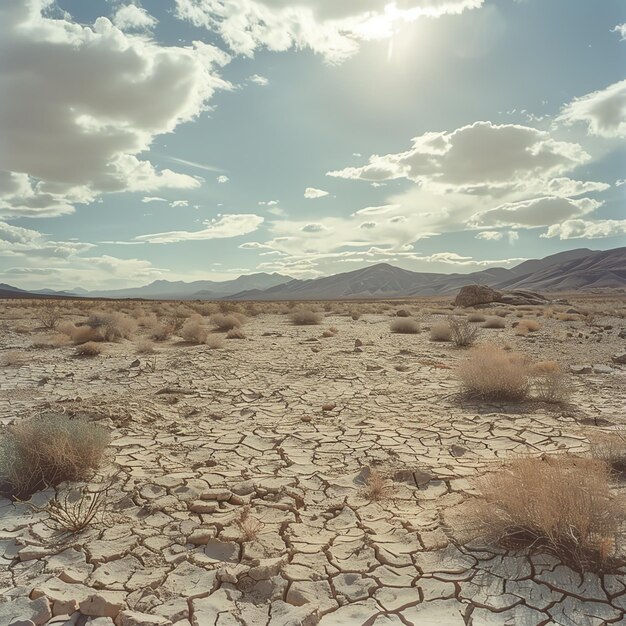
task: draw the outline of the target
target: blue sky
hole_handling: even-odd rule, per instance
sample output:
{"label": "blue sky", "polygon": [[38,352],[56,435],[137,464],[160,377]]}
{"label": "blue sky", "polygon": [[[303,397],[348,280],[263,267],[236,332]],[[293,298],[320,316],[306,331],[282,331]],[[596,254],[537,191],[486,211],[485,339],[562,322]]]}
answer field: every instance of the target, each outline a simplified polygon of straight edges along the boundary
{"label": "blue sky", "polygon": [[603,249],[626,245],[625,179],[626,175],[626,6],[622,0],[449,0],[300,0],[145,0],[138,2],[59,0],[0,1],[0,281],[27,288],[104,288],[140,285],[156,279],[226,279],[260,270],[310,278],[385,261],[418,271],[469,272],[495,265],[509,267],[524,260],[576,247]]}

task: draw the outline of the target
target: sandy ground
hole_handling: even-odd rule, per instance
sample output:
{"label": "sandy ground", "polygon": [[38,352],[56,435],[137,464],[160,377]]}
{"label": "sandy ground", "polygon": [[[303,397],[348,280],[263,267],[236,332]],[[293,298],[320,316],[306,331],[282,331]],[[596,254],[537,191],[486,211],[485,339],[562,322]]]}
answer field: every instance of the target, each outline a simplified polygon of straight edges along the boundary
{"label": "sandy ground", "polygon": [[[591,373],[570,376],[572,402],[561,407],[537,402],[486,405],[461,397],[453,367],[469,353],[450,344],[430,342],[427,330],[415,335],[390,334],[388,314],[365,314],[357,321],[329,313],[320,326],[292,326],[285,315],[263,314],[247,320],[244,340],[228,340],[217,350],[170,341],[153,356],[136,356],[132,341],[106,344],[104,355],[91,359],[73,357],[73,346],[47,349],[31,348],[37,336],[13,331],[22,320],[3,319],[1,349],[27,349],[28,363],[0,370],[0,419],[3,424],[50,409],[87,414],[109,427],[113,437],[102,474],[117,474],[103,521],[75,536],[55,537],[31,506],[0,499],[0,617],[0,624],[60,624],[137,626],[324,625],[564,625],[626,624],[626,570],[604,575],[576,573],[551,556],[514,554],[476,542],[460,544],[456,509],[474,493],[474,478],[514,456],[560,452],[587,453],[589,433],[626,426],[626,366],[612,364],[611,356],[626,346],[618,334],[626,325],[621,318],[596,316],[596,326],[541,318],[541,330],[526,337],[514,336],[509,315],[506,330],[482,329],[479,342],[506,343],[536,359],[557,359],[568,372],[570,365],[592,365]],[[362,482],[374,469],[386,478],[385,495],[374,502],[366,496]],[[246,511],[254,538],[244,540],[239,522]],[[442,317],[423,313],[417,315],[424,329]],[[41,492],[32,501],[43,505],[52,492]],[[324,328],[337,327],[335,337],[321,338]]]}

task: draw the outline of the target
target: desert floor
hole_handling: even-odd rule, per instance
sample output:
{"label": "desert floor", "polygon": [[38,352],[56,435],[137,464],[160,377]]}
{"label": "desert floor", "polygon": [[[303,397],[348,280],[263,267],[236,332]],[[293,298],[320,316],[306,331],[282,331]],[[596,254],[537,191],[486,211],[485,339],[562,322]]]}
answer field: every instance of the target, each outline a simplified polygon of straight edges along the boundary
{"label": "desert floor", "polygon": [[[564,625],[626,624],[626,568],[602,575],[579,574],[549,555],[514,554],[476,540],[464,542],[462,504],[475,494],[475,479],[514,456],[569,452],[587,455],[590,435],[626,426],[626,366],[612,363],[612,355],[624,350],[624,318],[596,313],[593,324],[538,317],[541,329],[524,337],[513,334],[514,313],[506,317],[506,329],[481,329],[478,343],[507,344],[537,360],[557,360],[569,374],[570,402],[558,406],[532,401],[515,404],[484,404],[461,395],[454,367],[470,353],[451,344],[430,342],[427,328],[442,317],[423,310],[426,300],[363,314],[358,320],[329,311],[320,325],[293,326],[286,315],[265,312],[247,319],[244,339],[225,340],[218,350],[173,339],[156,345],[155,355],[138,355],[132,340],[104,344],[104,354],[94,358],[76,358],[73,345],[33,347],[44,334],[25,303],[3,304],[1,350],[25,350],[27,363],[0,368],[0,420],[4,424],[49,410],[86,415],[109,427],[113,436],[100,475],[114,477],[103,519],[78,535],[56,536],[42,521],[44,514],[23,503],[0,499],[0,617],[1,623],[78,624],[133,626],[336,625]],[[389,329],[391,312],[407,305],[423,327],[419,334],[392,334]],[[363,485],[372,471],[385,477],[384,493],[377,501],[369,498]],[[42,507],[54,492],[35,493],[32,502]],[[242,537],[242,515],[248,520],[249,537]],[[578,375],[569,370],[576,365],[591,366]],[[335,336],[321,337],[330,326],[338,329]]]}

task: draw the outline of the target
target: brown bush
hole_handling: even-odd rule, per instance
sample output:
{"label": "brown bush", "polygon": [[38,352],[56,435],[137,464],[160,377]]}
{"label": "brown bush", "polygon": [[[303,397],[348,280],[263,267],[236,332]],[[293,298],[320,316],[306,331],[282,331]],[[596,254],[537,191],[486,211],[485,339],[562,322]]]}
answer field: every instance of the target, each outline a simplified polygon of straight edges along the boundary
{"label": "brown bush", "polygon": [[101,344],[92,341],[88,341],[90,342],[83,343],[77,346],[74,353],[76,356],[83,357],[93,357],[97,356],[101,354],[103,350]]}
{"label": "brown bush", "polygon": [[487,318],[482,326],[483,328],[492,329],[502,329],[506,327],[506,322],[502,317],[495,315],[497,316],[491,316]]}
{"label": "brown bush", "polygon": [[541,327],[540,323],[535,320],[525,319],[521,319],[517,327],[517,328],[524,327],[527,329],[527,332],[534,332],[538,331]]}
{"label": "brown bush", "polygon": [[450,317],[448,322],[450,327],[452,340],[457,347],[467,347],[472,345],[478,335],[478,329],[476,326],[472,326],[467,320],[454,317]]}
{"label": "brown bush", "polygon": [[66,322],[59,325],[58,331],[69,337],[74,344],[81,344],[94,341],[103,341],[103,338],[99,331],[89,326],[76,326],[70,322]]}
{"label": "brown bush", "polygon": [[419,323],[415,320],[411,318],[395,318],[391,321],[390,328],[391,332],[395,333],[408,334],[415,334],[420,332],[420,327]]}
{"label": "brown bush", "polygon": [[202,322],[202,316],[196,315],[189,318],[183,325],[179,332],[181,337],[186,341],[191,343],[200,344],[205,343],[208,337],[208,332]]}
{"label": "brown bush", "polygon": [[115,341],[124,338],[129,339],[136,330],[138,325],[136,320],[123,313],[117,312],[108,312],[96,311],[91,313],[87,321],[87,326],[98,331],[104,341]]}
{"label": "brown bush", "polygon": [[320,324],[323,318],[322,313],[306,308],[299,308],[291,312],[290,317],[291,322],[295,325],[315,325]]}
{"label": "brown bush", "polygon": [[226,339],[244,339],[247,337],[246,336],[242,329],[238,328],[234,328],[230,330],[229,330],[226,335]]}
{"label": "brown bush", "polygon": [[410,312],[406,309],[400,309],[396,311],[395,314],[398,317],[402,317],[406,318],[411,316]]}
{"label": "brown bush", "polygon": [[152,340],[146,337],[142,337],[137,339],[135,343],[136,347],[136,354],[152,354],[156,351]]}
{"label": "brown bush", "polygon": [[243,322],[243,317],[239,315],[232,314],[228,315],[222,314],[217,314],[211,317],[211,323],[220,331],[225,332],[238,327],[242,326]]}
{"label": "brown bush", "polygon": [[167,324],[163,323],[158,323],[151,328],[150,335],[152,339],[156,341],[161,342],[165,341],[170,338],[173,332],[173,328]]}
{"label": "brown bush", "polygon": [[220,335],[209,335],[206,341],[206,345],[211,349],[217,349],[222,348],[224,344],[223,339]]}
{"label": "brown bush", "polygon": [[484,322],[486,318],[483,314],[475,313],[471,313],[467,315],[467,320],[470,322],[477,323]]}
{"label": "brown bush", "polygon": [[41,305],[37,313],[37,318],[45,329],[50,330],[54,330],[60,321],[62,316],[60,309],[56,305],[51,302],[47,302]]}
{"label": "brown bush", "polygon": [[1,361],[3,366],[8,367],[14,367],[19,368],[26,364],[28,359],[27,355],[24,351],[18,350],[8,350],[2,354]]}
{"label": "brown bush", "polygon": [[482,346],[472,350],[470,356],[458,366],[456,372],[464,391],[485,400],[505,400],[518,401],[526,398],[530,387],[528,363],[522,355],[510,352],[491,346]]}
{"label": "brown bush", "polygon": [[597,434],[590,438],[590,450],[593,457],[606,463],[616,472],[622,474],[626,474],[626,433],[620,432]]}
{"label": "brown bush", "polygon": [[590,459],[562,456],[561,457],[525,458],[512,462],[508,468],[484,477],[478,484],[481,497],[472,504],[468,518],[469,524],[474,534],[507,548],[529,548],[535,552],[551,552],[566,563],[581,569],[600,569],[614,550],[615,538],[624,514],[624,508],[616,500],[609,489],[609,468],[605,463]]}
{"label": "brown bush", "polygon": [[448,322],[436,322],[431,326],[430,333],[430,340],[440,342],[447,342],[451,341],[452,337],[452,332],[450,326]]}
{"label": "brown bush", "polygon": [[109,434],[105,428],[81,418],[72,418],[65,415],[50,414],[30,419],[25,419],[6,429],[0,438],[0,484],[4,493],[20,497],[28,497],[37,490],[58,484],[67,480],[73,481],[86,478],[90,470],[97,469],[109,440]]}

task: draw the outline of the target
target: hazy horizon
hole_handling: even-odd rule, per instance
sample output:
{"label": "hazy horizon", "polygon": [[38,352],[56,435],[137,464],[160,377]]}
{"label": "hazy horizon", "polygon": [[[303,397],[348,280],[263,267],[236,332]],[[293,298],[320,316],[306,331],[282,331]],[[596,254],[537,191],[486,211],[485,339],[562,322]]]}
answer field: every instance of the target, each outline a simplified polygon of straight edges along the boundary
{"label": "hazy horizon", "polygon": [[418,272],[468,273],[579,248],[603,250],[626,245],[624,200],[626,153],[626,11],[623,2],[580,0],[417,0],[352,2],[259,0],[185,0],[157,1],[0,0],[0,281],[24,289],[111,289],[141,286],[156,280],[227,280],[261,271],[311,279],[384,262]]}

